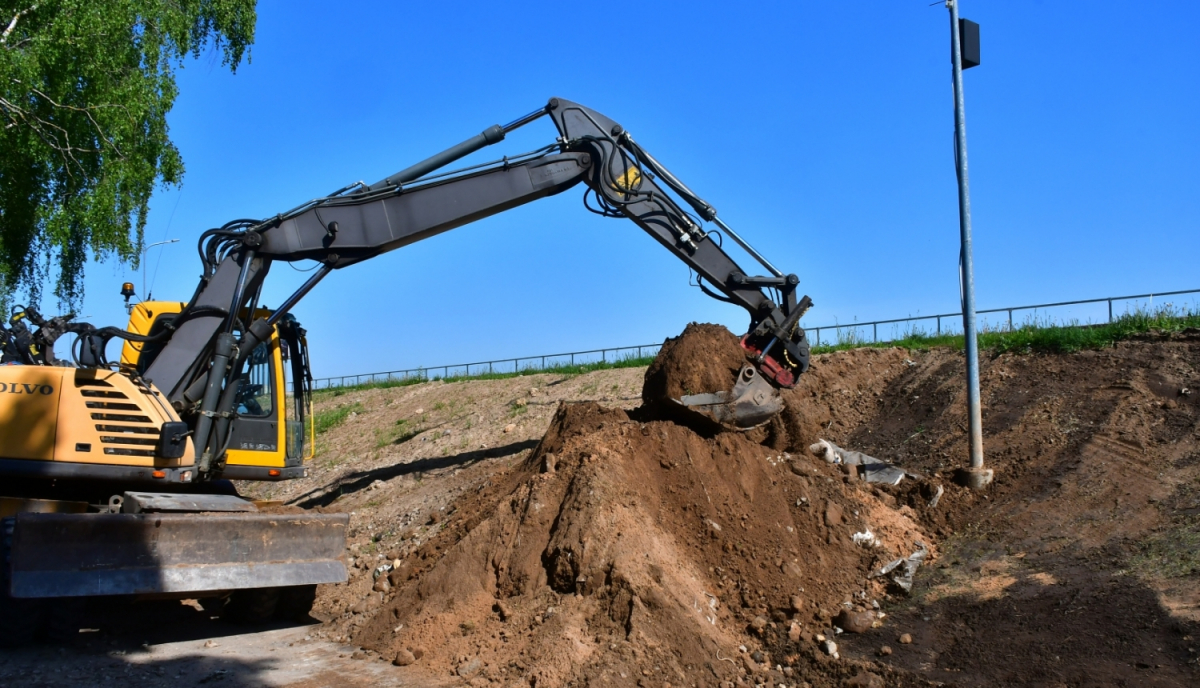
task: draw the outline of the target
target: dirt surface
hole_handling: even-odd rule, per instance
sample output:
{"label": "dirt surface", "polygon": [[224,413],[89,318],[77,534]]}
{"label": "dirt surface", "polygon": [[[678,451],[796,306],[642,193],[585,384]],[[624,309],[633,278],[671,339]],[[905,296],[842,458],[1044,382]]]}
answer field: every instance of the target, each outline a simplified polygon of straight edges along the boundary
{"label": "dirt surface", "polygon": [[368,660],[369,656],[357,648],[312,637],[319,621],[304,625],[280,624],[251,629],[220,621],[203,612],[196,603],[158,602],[92,604],[83,621],[85,625],[75,642],[4,649],[0,654],[0,686],[16,687],[122,685],[144,687],[197,688],[222,687],[363,688],[420,685],[401,681],[386,663]]}
{"label": "dirt surface", "polygon": [[[384,654],[423,648],[420,670],[448,677],[474,665],[484,678],[559,686],[586,677],[591,685],[625,685],[630,677],[681,684],[736,680],[743,667],[717,658],[734,656],[758,617],[763,630],[799,615],[803,627],[818,630],[817,619],[829,619],[843,600],[877,598],[884,585],[865,581],[862,572],[902,552],[908,554],[924,536],[912,520],[897,512],[876,520],[875,513],[888,510],[864,484],[846,484],[834,467],[813,465],[798,476],[784,458],[734,432],[707,439],[671,422],[634,420],[620,410],[579,403],[561,408],[537,450],[504,480],[461,502],[441,532],[391,575],[395,592],[353,639]],[[883,544],[867,549],[850,541],[852,533],[872,528]]]}
{"label": "dirt surface", "polygon": [[[1200,332],[1069,355],[987,354],[981,364],[987,461],[997,481],[981,493],[956,487],[949,478],[966,454],[962,355],[946,350],[863,349],[813,357],[812,368],[786,396],[787,412],[768,426],[747,433],[709,433],[641,405],[642,382],[659,386],[649,398],[701,391],[744,360],[735,338],[709,326],[692,325],[651,369],[434,384],[321,397],[318,412],[350,406],[348,419],[320,437],[309,480],[246,489],[253,497],[352,514],[348,585],[321,586],[313,625],[236,637],[246,662],[205,665],[193,645],[241,632],[183,607],[185,637],[134,638],[106,614],[56,668],[138,677],[146,657],[188,657],[181,685],[1200,685]],[[902,466],[922,478],[874,487],[809,454],[806,446],[820,437]],[[55,649],[43,647],[0,654],[0,679],[5,685],[48,685]],[[876,573],[886,561],[929,547],[910,594]],[[285,651],[310,669],[267,672],[248,660]],[[146,664],[151,679],[185,666],[184,658]]]}
{"label": "dirt surface", "polygon": [[[1197,685],[1200,560],[1196,548],[1200,527],[1200,396],[1200,333],[1192,332],[1168,340],[1152,337],[1122,343],[1111,349],[1067,355],[1005,355],[985,360],[982,371],[985,436],[989,465],[996,470],[996,483],[981,495],[956,490],[939,522],[945,556],[920,579],[912,602],[897,610],[892,627],[857,638],[853,650],[866,655],[885,642],[897,650],[887,662],[937,680],[972,685]],[[913,364],[879,388],[871,423],[835,428],[834,437],[864,451],[889,455],[909,466],[937,475],[966,453],[961,359],[945,351],[913,356]],[[900,648],[894,641],[898,631],[909,630],[915,642]]]}

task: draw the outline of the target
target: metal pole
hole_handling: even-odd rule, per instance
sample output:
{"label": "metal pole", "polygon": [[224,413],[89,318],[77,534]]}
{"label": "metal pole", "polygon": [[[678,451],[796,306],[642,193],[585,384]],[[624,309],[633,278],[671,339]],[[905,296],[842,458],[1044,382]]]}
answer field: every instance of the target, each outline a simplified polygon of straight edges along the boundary
{"label": "metal pole", "polygon": [[967,377],[969,448],[970,468],[960,472],[960,480],[973,488],[980,488],[991,482],[992,471],[984,468],[977,336],[976,332],[973,263],[970,210],[967,143],[962,72],[962,60],[958,0],[945,0],[950,14],[952,49],[952,73],[955,108],[955,143],[961,242],[960,267],[962,274],[962,297]]}
{"label": "metal pole", "polygon": [[142,264],[143,280],[143,300],[149,300],[150,296],[147,292],[146,281],[145,256],[148,250],[157,246],[176,243],[180,241],[178,238],[164,241],[156,242],[146,246],[141,251],[139,260]]}
{"label": "metal pole", "polygon": [[1112,319],[1112,299],[1108,299],[1108,321],[1111,325]]}

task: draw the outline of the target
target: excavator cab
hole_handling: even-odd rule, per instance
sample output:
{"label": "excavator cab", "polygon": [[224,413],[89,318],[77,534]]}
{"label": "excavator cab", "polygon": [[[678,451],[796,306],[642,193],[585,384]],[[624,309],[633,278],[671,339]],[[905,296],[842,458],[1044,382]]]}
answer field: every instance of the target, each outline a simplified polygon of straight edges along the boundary
{"label": "excavator cab", "polygon": [[[234,417],[226,450],[226,463],[220,477],[241,480],[280,480],[301,477],[305,474],[305,463],[312,458],[314,449],[314,429],[312,419],[311,379],[305,331],[292,314],[286,314],[274,327],[269,339],[258,344],[248,357],[235,397]],[[127,331],[137,334],[151,334],[162,330],[181,312],[186,304],[180,302],[146,301],[132,306]],[[143,374],[157,355],[159,349],[154,344],[125,341],[120,362]],[[269,318],[273,311],[260,308],[253,313],[255,318]]]}

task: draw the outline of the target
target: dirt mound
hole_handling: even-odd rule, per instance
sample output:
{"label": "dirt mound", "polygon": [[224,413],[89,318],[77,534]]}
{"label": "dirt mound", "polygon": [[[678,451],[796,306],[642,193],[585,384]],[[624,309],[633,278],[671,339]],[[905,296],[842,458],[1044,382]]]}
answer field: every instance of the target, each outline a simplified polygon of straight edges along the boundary
{"label": "dirt mound", "polygon": [[[588,685],[628,685],[634,678],[674,684],[712,684],[788,664],[790,673],[836,676],[852,667],[817,669],[832,659],[814,651],[769,657],[738,652],[739,645],[751,644],[751,652],[786,639],[792,624],[810,636],[825,631],[844,603],[865,609],[883,593],[883,582],[866,580],[868,570],[929,540],[909,515],[891,508],[862,483],[848,482],[830,465],[776,454],[735,432],[707,438],[667,421],[636,422],[623,411],[589,404],[562,405],[538,449],[502,482],[462,501],[443,529],[392,576],[388,598],[354,639],[385,656],[420,657],[413,668],[431,678],[454,676],[555,686],[586,678]],[[868,530],[880,541],[875,547],[856,544],[851,536]]]}
{"label": "dirt mound", "polygon": [[[986,457],[997,481],[983,492],[970,492],[942,480],[966,457],[963,355],[954,350],[861,349],[817,356],[794,390],[783,391],[787,411],[771,426],[744,433],[696,431],[643,408],[625,411],[588,404],[561,404],[542,440],[469,485],[443,512],[410,502],[397,522],[380,480],[336,504],[358,510],[354,578],[334,603],[318,605],[335,617],[328,630],[402,662],[414,682],[520,685],[716,685],[726,681],[839,687],[866,670],[884,677],[885,685],[1195,685],[1200,672],[1194,640],[1200,629],[1200,395],[1200,335],[1185,332],[1072,355],[985,355],[982,361]],[[712,346],[694,367],[669,347],[646,379],[668,397],[735,370],[733,335],[711,326],[693,326]],[[820,437],[877,456],[927,478],[873,488],[808,455],[806,446]],[[939,548],[919,570],[910,596],[885,594],[882,581],[869,575],[885,561],[914,552],[918,540]],[[852,537],[869,530],[883,545],[863,548]],[[838,635],[835,625],[863,624],[863,613],[873,627]],[[835,641],[840,659],[824,652],[825,638]],[[870,616],[877,600],[886,614]],[[581,378],[580,391],[597,387]]]}
{"label": "dirt mound", "polygon": [[647,369],[642,394],[643,403],[650,407],[659,407],[685,395],[714,392],[731,389],[741,368],[747,361],[747,353],[740,345],[738,338],[721,325],[690,323],[678,337],[666,339],[654,361]]}

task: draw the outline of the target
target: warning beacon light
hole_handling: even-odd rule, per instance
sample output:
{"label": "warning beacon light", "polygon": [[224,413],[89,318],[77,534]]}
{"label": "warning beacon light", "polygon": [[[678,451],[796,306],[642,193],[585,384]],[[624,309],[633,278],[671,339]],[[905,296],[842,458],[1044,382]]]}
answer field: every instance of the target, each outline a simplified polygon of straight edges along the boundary
{"label": "warning beacon light", "polygon": [[121,294],[124,298],[126,310],[130,312],[131,307],[129,302],[130,298],[136,295],[135,292],[133,283],[126,282],[122,284]]}

